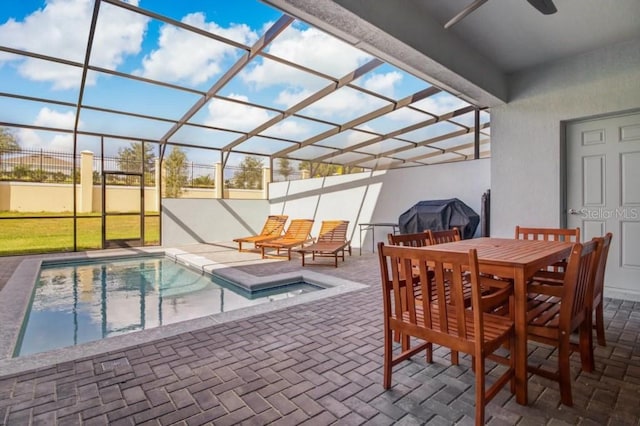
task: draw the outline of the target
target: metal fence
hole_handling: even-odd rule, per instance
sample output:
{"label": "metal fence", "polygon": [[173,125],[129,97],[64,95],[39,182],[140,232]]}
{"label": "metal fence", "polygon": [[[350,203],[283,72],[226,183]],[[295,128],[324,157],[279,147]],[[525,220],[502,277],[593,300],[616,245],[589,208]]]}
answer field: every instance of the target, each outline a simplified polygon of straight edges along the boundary
{"label": "metal fence", "polygon": [[[80,182],[80,154],[74,157],[73,153],[39,150],[20,149],[22,150],[7,150],[0,153],[0,180],[7,181],[52,183],[72,183],[75,163],[77,178],[76,182]],[[139,185],[139,177],[135,176],[118,175],[117,172],[144,172],[144,182],[146,186],[154,186],[156,177],[155,169],[156,165],[155,159],[151,159],[143,165],[141,161],[127,161],[118,157],[104,156],[106,157],[95,156],[93,160],[92,178],[94,184],[102,184],[102,169],[111,173],[107,177],[107,185]],[[186,187],[197,188],[213,188],[215,184],[215,165],[201,164],[193,162],[186,162],[183,172],[185,176]]]}
{"label": "metal fence", "polygon": [[[6,150],[0,153],[0,180],[36,182],[69,183],[73,182],[74,158],[73,154],[69,153],[39,150]],[[76,161],[80,158],[76,155]]]}

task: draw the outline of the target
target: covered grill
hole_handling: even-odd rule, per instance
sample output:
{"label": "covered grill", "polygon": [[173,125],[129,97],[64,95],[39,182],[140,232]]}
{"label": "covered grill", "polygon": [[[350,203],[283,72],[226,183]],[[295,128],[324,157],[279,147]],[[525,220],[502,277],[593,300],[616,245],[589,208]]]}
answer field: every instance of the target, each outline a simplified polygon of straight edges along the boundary
{"label": "covered grill", "polygon": [[481,217],[471,208],[463,202],[456,198],[444,200],[429,200],[419,202],[403,213],[399,218],[399,229],[402,234],[421,232],[428,229],[435,230],[443,230],[458,227],[463,239],[473,238]]}

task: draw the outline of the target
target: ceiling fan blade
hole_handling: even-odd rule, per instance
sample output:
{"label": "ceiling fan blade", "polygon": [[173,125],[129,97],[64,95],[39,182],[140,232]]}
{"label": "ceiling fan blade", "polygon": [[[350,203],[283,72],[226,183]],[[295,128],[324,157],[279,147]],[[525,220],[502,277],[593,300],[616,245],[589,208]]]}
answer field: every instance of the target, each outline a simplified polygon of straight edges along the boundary
{"label": "ceiling fan blade", "polygon": [[486,2],[488,0],[476,0],[469,5],[456,15],[444,25],[444,28],[447,29],[454,25]]}
{"label": "ceiling fan blade", "polygon": [[527,0],[530,4],[543,14],[548,15],[556,13],[557,9],[552,0]]}

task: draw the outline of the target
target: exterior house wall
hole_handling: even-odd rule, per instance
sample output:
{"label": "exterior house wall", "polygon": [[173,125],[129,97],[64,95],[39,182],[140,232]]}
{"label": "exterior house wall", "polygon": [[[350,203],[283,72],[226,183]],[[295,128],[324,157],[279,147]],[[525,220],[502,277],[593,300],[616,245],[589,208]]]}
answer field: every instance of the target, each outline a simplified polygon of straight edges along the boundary
{"label": "exterior house wall", "polygon": [[512,75],[510,79],[510,103],[491,109],[492,149],[491,177],[492,201],[491,230],[493,236],[513,237],[515,224],[556,227],[563,225],[563,160],[561,156],[563,132],[562,122],[640,108],[640,40],[634,40],[553,63]]}

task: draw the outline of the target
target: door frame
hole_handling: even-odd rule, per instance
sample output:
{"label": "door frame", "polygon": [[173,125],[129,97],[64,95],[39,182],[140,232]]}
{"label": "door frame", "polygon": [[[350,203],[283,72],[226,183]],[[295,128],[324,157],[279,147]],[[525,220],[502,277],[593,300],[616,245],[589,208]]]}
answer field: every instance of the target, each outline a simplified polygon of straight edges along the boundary
{"label": "door frame", "polygon": [[[129,247],[140,247],[144,246],[144,228],[145,216],[144,208],[145,204],[144,195],[145,190],[144,181],[144,174],[140,172],[131,172],[102,170],[102,221],[101,225],[102,243],[102,249]],[[114,175],[139,177],[140,197],[140,201],[139,212],[135,213],[111,213],[107,212],[107,202],[106,198],[107,188],[107,176],[116,176]],[[139,216],[140,224],[140,233],[138,239],[107,239],[107,216]]]}

